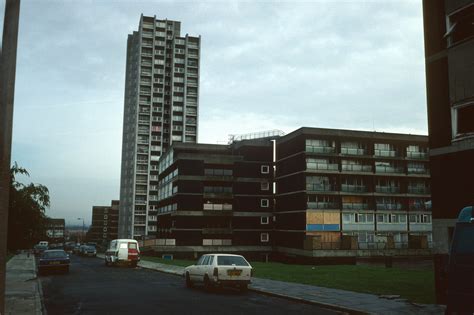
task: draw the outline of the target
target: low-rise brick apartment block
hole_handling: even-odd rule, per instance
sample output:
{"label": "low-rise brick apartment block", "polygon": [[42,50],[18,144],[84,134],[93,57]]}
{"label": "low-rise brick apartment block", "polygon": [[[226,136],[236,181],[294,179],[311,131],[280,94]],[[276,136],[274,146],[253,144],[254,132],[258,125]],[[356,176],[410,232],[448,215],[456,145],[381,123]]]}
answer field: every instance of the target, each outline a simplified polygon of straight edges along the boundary
{"label": "low-rise brick apartment block", "polygon": [[92,216],[91,225],[87,234],[87,240],[91,242],[95,242],[101,246],[106,246],[112,239],[117,239],[118,235],[119,204],[119,200],[112,200],[110,206],[93,206],[92,211]]}
{"label": "low-rise brick apartment block", "polygon": [[229,145],[193,144],[175,143],[167,153],[162,156],[159,165],[158,205],[156,209],[157,215],[148,217],[148,221],[155,222],[158,239],[145,241],[145,245],[149,244],[159,248],[163,251],[172,251],[176,254],[185,254],[209,251],[243,252],[251,256],[271,253],[271,240],[270,234],[273,226],[273,142],[267,139],[239,141]]}
{"label": "low-rise brick apartment block", "polygon": [[159,160],[159,173],[157,214],[140,223],[156,229],[157,239],[143,241],[144,245],[159,252],[185,256],[214,251],[238,252],[253,256],[275,255],[289,257],[341,257],[428,254],[431,243],[430,180],[427,150],[428,136],[345,130],[310,128],[301,128],[285,136],[237,141],[227,145],[175,143]]}
{"label": "low-rise brick apartment block", "polygon": [[395,254],[401,250],[408,254],[410,248],[427,249],[431,241],[431,213],[428,208],[430,197],[430,190],[427,148],[429,139],[425,136],[373,132],[312,128],[301,128],[276,140],[276,181],[275,228],[274,235],[276,251],[303,256],[363,256],[382,255],[381,250],[391,250]]}

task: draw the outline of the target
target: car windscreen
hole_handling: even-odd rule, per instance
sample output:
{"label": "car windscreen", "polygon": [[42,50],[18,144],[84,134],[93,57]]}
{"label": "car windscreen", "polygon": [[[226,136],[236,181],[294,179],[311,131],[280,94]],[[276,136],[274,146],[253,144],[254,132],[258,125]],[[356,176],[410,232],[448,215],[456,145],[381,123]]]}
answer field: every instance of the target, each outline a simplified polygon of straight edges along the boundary
{"label": "car windscreen", "polygon": [[474,224],[457,224],[455,231],[455,236],[453,240],[452,247],[452,253],[456,254],[467,255],[474,255]]}
{"label": "car windscreen", "polygon": [[243,257],[235,256],[218,256],[217,259],[217,264],[221,266],[233,266],[231,265],[240,266],[249,266],[249,265],[245,260]]}
{"label": "car windscreen", "polygon": [[49,252],[44,252],[42,257],[45,258],[66,258],[67,255],[66,254],[64,251],[53,251]]}

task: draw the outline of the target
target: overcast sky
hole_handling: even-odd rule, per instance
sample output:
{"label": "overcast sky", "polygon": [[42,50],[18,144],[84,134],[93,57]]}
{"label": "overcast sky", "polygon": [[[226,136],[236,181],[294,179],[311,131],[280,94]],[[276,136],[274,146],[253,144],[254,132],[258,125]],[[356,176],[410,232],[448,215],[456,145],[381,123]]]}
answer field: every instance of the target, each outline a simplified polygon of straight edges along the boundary
{"label": "overcast sky", "polygon": [[31,181],[44,184],[49,188],[52,202],[47,214],[52,217],[65,217],[68,223],[83,223],[76,219],[83,216],[89,225],[92,205],[106,205],[119,196],[124,84],[127,35],[138,28],[140,14],[181,21],[181,34],[202,35],[199,125],[199,142],[226,144],[228,135],[275,129],[289,132],[303,126],[427,134],[422,11],[421,1],[293,1],[289,2],[253,1],[84,1],[22,0],[18,48],[12,159],[31,172]]}

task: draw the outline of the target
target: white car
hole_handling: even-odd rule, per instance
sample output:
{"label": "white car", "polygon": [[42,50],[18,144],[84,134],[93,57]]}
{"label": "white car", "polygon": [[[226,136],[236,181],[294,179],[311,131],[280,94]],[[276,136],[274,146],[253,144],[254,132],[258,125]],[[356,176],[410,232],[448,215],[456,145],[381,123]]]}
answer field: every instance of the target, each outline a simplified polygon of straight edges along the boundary
{"label": "white car", "polygon": [[214,286],[232,286],[237,287],[242,291],[246,291],[251,282],[251,278],[253,274],[252,267],[244,257],[239,255],[225,254],[207,254],[200,257],[196,264],[186,267],[184,271],[185,282],[187,287],[189,288],[193,287],[194,283],[203,283],[206,289],[209,289]]}

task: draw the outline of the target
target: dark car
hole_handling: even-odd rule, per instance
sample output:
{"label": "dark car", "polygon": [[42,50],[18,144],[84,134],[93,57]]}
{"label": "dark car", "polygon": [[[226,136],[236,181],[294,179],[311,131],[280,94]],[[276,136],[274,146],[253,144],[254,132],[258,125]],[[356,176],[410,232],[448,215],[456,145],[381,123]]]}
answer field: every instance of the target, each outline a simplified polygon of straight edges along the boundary
{"label": "dark car", "polygon": [[39,244],[34,246],[33,251],[35,256],[39,256],[46,250],[48,250],[48,246],[43,245],[39,245]]}
{"label": "dark car", "polygon": [[84,256],[89,256],[96,257],[97,253],[96,249],[95,247],[86,245],[87,246],[82,247],[81,250],[81,255]]}
{"label": "dark car", "polygon": [[474,207],[470,206],[463,209],[460,214],[454,230],[449,259],[448,274],[447,308],[446,313],[451,314],[452,312],[459,313],[466,313],[470,314],[474,313]]}
{"label": "dark car", "polygon": [[38,274],[42,274],[45,271],[56,270],[63,271],[67,274],[69,272],[70,260],[69,256],[67,254],[64,250],[45,250],[42,254],[39,260],[38,265]]}
{"label": "dark car", "polygon": [[81,247],[82,249],[83,245],[75,245],[73,249],[73,253],[79,255],[81,254]]}

